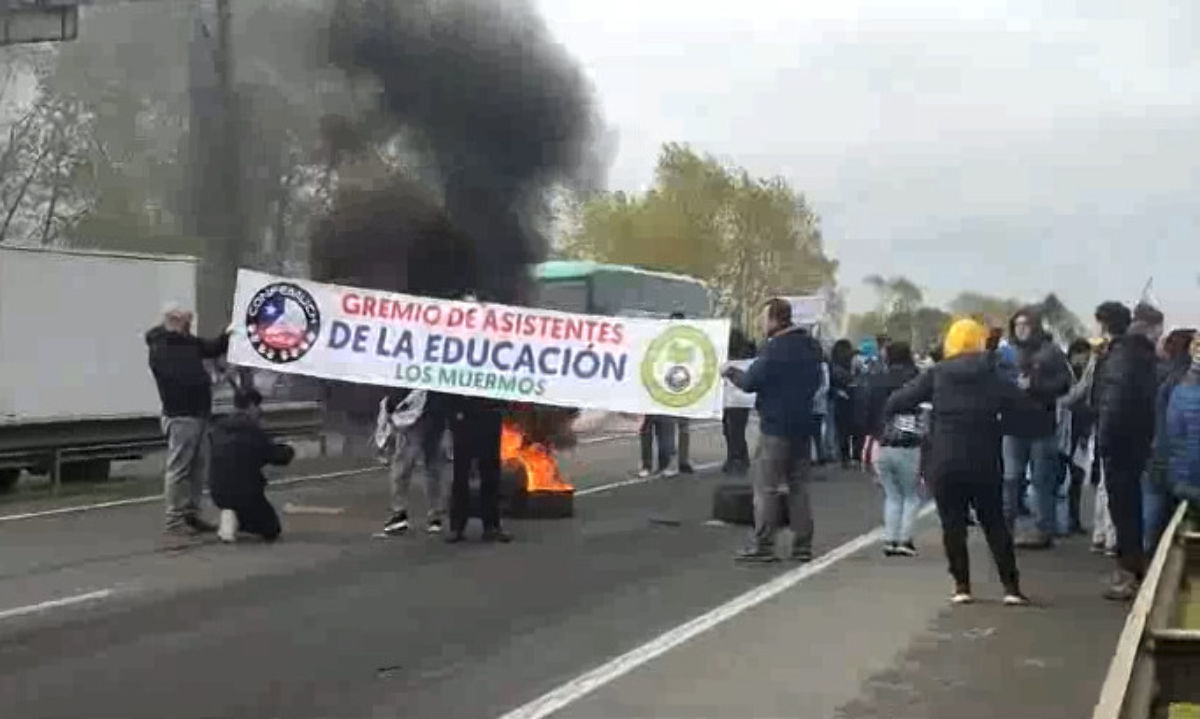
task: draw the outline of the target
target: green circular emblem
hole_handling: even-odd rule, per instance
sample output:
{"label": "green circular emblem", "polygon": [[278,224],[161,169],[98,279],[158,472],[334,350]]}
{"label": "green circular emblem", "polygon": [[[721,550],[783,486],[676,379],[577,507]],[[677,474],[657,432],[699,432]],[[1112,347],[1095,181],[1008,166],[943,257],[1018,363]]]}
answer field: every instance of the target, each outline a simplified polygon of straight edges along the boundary
{"label": "green circular emblem", "polygon": [[706,333],[690,326],[675,326],[668,329],[650,343],[641,362],[640,373],[642,382],[650,395],[657,403],[670,408],[683,408],[695,404],[712,390],[718,378],[718,360],[716,350]]}

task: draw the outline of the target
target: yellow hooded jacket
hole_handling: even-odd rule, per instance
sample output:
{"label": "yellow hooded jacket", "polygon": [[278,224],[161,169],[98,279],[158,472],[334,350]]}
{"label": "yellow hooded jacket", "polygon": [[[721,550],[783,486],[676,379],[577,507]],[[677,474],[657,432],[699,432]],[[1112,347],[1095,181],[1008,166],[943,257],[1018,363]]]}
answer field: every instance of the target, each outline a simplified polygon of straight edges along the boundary
{"label": "yellow hooded jacket", "polygon": [[944,343],[944,359],[950,359],[960,355],[981,353],[985,350],[988,337],[988,329],[974,319],[964,318],[954,322],[948,331]]}

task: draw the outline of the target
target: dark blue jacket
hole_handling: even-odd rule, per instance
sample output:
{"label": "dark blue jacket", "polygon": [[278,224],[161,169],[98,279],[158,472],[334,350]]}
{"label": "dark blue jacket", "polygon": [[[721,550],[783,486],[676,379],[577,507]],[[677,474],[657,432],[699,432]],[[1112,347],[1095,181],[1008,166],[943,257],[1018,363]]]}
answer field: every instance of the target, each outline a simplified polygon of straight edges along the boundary
{"label": "dark blue jacket", "polygon": [[821,383],[822,352],[818,343],[804,329],[792,327],[769,339],[761,354],[744,373],[733,380],[742,390],[756,394],[756,408],[760,421],[760,431],[765,435],[800,440],[810,437],[816,432],[812,407],[813,398]]}
{"label": "dark blue jacket", "polygon": [[1175,495],[1200,502],[1200,372],[1192,370],[1173,391],[1167,411],[1166,430],[1166,442],[1169,449],[1168,470],[1169,483]]}

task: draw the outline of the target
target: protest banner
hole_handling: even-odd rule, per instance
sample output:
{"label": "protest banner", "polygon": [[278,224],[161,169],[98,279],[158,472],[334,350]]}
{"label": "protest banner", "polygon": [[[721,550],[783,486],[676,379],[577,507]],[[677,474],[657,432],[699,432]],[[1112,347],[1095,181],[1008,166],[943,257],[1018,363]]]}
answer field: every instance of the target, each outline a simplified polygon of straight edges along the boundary
{"label": "protest banner", "polygon": [[444,300],[284,278],[242,269],[238,273],[229,361],[238,365],[349,382],[413,388],[500,399],[621,412],[703,418],[720,418],[723,402],[720,370],[725,362],[730,325],[729,320],[670,320],[596,316],[475,302]]}

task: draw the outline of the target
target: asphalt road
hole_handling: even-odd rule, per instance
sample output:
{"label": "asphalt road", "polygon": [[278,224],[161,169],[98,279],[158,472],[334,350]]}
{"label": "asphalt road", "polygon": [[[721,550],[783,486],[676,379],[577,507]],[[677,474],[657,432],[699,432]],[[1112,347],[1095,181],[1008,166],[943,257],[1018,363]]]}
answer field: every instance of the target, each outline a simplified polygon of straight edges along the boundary
{"label": "asphalt road", "polygon": [[[159,507],[149,504],[0,524],[0,715],[5,717],[174,718],[497,717],[787,571],[796,565],[737,566],[730,557],[746,536],[743,528],[708,525],[711,491],[723,478],[713,473],[630,484],[637,445],[621,440],[580,447],[564,464],[581,493],[572,520],[509,522],[518,541],[510,545],[448,545],[422,534],[388,541],[370,538],[386,514],[385,481],[380,474],[295,485],[273,495],[275,502],[339,512],[285,515],[285,540],[274,546],[208,544],[179,553],[159,544]],[[882,569],[874,552],[842,564],[567,707],[563,716],[823,716],[856,696],[853,716],[867,716],[885,704],[868,680],[901,659],[945,608],[942,563],[928,539],[921,573]],[[870,531],[878,522],[877,489],[861,475],[833,472],[812,484],[819,554]],[[746,698],[681,701],[700,666],[727,666],[771,644],[790,638],[789,652],[769,654],[761,661],[790,667],[790,697],[810,691],[828,703],[779,705],[779,692],[741,681]],[[866,632],[882,601],[909,607],[875,645]],[[697,464],[713,464],[724,453],[718,431],[699,431],[692,448]],[[781,612],[779,601],[802,601],[806,608],[763,630],[763,615]],[[837,693],[819,685],[838,675]],[[735,656],[720,656],[723,635]],[[83,600],[60,606],[52,603],[72,596]]]}

